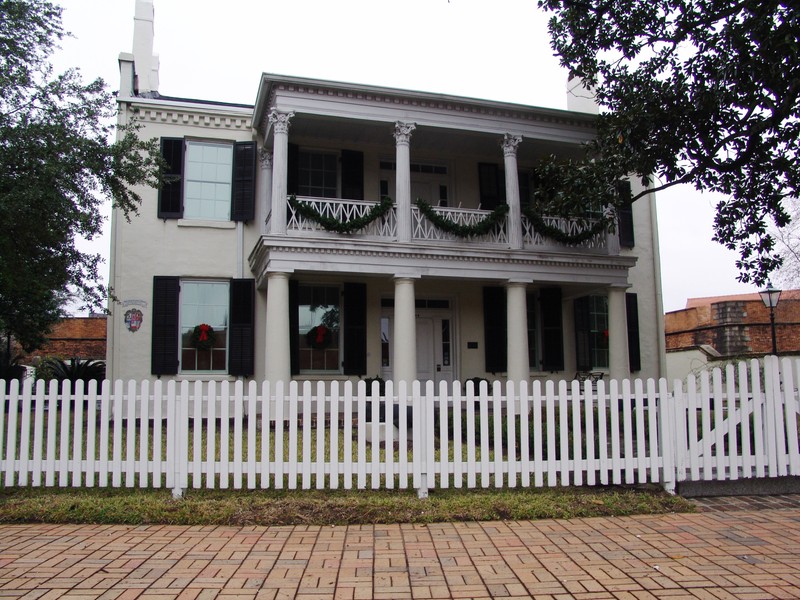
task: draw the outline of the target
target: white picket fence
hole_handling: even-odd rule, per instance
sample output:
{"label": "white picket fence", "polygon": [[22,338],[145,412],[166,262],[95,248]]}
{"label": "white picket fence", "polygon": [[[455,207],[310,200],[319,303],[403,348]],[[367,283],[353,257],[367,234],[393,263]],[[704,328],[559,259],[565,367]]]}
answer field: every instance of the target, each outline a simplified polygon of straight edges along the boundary
{"label": "white picket fence", "polygon": [[0,484],[7,486],[168,487],[177,495],[189,488],[283,488],[320,489],[415,488],[422,497],[432,488],[512,487],[657,483],[672,491],[677,482],[800,475],[798,433],[800,362],[767,357],[763,364],[756,360],[675,382],[670,390],[666,380],[541,382],[463,388],[459,385],[386,385],[384,395],[360,382],[277,385],[235,382],[105,382],[99,391],[95,383],[71,385],[0,383],[5,410],[0,411]]}

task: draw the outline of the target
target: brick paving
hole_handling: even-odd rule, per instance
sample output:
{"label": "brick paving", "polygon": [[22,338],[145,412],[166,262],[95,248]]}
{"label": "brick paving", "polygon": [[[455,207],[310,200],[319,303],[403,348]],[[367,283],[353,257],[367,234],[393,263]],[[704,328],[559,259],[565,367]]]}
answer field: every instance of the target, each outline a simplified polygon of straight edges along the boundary
{"label": "brick paving", "polygon": [[790,507],[760,508],[760,501],[729,501],[724,509],[705,506],[709,499],[698,501],[704,511],[694,514],[513,522],[448,523],[425,525],[227,527],[54,525],[0,525],[0,598],[51,599],[172,599],[189,600],[256,599],[463,598],[612,599],[629,600],[663,598],[737,599],[800,598],[800,496],[789,498]]}

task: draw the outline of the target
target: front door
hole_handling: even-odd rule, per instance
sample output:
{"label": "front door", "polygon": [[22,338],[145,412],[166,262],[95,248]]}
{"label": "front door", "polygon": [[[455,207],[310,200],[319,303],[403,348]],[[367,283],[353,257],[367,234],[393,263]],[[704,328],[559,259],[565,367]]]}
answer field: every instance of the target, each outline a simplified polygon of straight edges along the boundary
{"label": "front door", "polygon": [[[450,315],[428,314],[424,311],[418,311],[416,322],[416,337],[417,379],[422,382],[431,381],[438,385],[440,381],[452,382],[454,377],[454,366],[452,326],[452,319]],[[381,319],[382,365],[381,376],[385,379],[392,379],[393,349],[391,341],[391,335],[393,324],[393,318],[387,315]]]}

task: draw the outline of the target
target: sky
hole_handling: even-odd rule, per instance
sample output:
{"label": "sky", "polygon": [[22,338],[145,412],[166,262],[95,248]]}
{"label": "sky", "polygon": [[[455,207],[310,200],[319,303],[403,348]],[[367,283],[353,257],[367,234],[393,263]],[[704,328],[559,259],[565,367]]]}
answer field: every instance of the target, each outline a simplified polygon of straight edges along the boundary
{"label": "sky", "polygon": [[[266,72],[471,97],[566,110],[566,73],[549,47],[546,14],[536,8],[536,0],[406,0],[390,2],[386,0],[225,0],[155,0],[155,52],[160,56],[160,93],[170,96],[253,104],[261,73]],[[754,286],[737,282],[736,254],[711,241],[714,207],[721,197],[700,193],[688,186],[677,186],[657,194],[664,311],[684,309],[688,298],[757,292]],[[119,52],[132,52],[134,0],[53,0],[64,8],[63,25],[74,37],[64,40],[53,62],[58,71],[77,66],[87,82],[101,76],[112,90],[119,89]],[[106,234],[82,248],[108,256],[109,240]]]}

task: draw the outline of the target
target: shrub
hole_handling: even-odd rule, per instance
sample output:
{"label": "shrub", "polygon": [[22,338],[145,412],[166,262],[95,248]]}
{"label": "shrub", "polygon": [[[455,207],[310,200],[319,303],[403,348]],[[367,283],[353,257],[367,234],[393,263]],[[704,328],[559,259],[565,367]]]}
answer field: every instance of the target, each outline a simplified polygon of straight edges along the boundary
{"label": "shrub", "polygon": [[80,380],[87,382],[93,380],[99,383],[105,379],[105,373],[106,369],[105,362],[100,360],[83,360],[76,358],[65,360],[53,357],[49,357],[42,360],[36,371],[36,377],[47,381],[54,380],[61,382],[66,380],[74,383]]}

